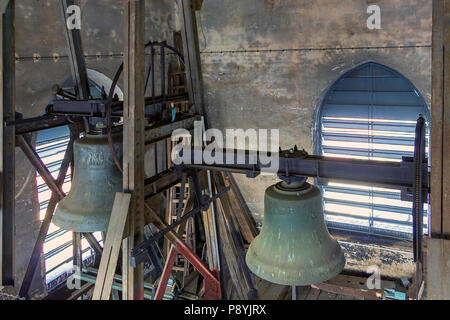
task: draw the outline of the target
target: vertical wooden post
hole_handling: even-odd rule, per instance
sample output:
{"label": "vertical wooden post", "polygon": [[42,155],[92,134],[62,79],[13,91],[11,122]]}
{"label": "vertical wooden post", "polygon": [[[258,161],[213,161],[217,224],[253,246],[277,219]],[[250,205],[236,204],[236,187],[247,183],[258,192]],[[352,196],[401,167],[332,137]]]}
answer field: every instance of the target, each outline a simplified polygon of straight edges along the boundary
{"label": "vertical wooden post", "polygon": [[123,241],[123,298],[130,300],[135,299],[141,301],[144,297],[144,276],[143,263],[133,269],[129,264],[129,255],[134,246],[144,241],[144,123],[144,119],[145,51],[144,47],[145,37],[145,0],[126,0],[124,4],[124,31],[125,35],[124,62],[124,129],[123,186],[125,192],[132,193],[132,203],[128,219],[129,237]]}
{"label": "vertical wooden post", "polygon": [[[0,136],[0,197],[1,202],[0,215],[0,254],[1,261],[0,266],[0,285],[14,285],[14,257],[15,199],[15,130],[14,126],[5,127],[2,125]],[[14,120],[15,116],[15,37],[14,18],[15,0],[2,0],[0,3],[1,42],[0,57],[0,98],[1,110],[0,115],[2,124],[6,121]]]}
{"label": "vertical wooden post", "polygon": [[201,67],[200,50],[199,48],[197,26],[194,5],[198,1],[186,0],[178,0],[180,11],[182,35],[184,52],[184,56],[186,67],[186,72],[190,102],[194,105],[196,114],[204,115],[203,85]]}
{"label": "vertical wooden post", "polygon": [[437,237],[450,236],[450,123],[450,11],[450,0],[433,0],[433,53],[432,86],[432,105],[431,112],[432,116],[431,145],[431,233],[432,237]]}

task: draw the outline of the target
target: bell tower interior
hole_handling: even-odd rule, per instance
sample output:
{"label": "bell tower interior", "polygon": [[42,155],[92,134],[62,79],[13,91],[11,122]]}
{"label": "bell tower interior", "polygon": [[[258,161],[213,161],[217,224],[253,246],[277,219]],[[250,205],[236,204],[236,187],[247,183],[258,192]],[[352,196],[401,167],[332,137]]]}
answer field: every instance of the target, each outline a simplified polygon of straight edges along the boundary
{"label": "bell tower interior", "polygon": [[[450,43],[450,0],[311,1],[301,0],[256,0],[234,1],[206,0],[54,0],[50,1],[0,0],[0,122],[0,305],[7,300],[115,300],[177,300],[183,310],[156,303],[169,316],[221,316],[274,317],[305,300],[450,300],[450,119],[448,47]],[[199,300],[210,300],[207,308]]]}

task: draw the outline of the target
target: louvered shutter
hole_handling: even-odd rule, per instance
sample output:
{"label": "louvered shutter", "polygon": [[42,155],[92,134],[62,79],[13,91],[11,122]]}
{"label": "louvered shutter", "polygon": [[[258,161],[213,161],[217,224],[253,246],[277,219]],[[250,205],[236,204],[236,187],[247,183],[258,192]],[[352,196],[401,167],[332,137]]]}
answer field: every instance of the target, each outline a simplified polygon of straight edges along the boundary
{"label": "louvered shutter", "polygon": [[[429,112],[425,102],[418,90],[405,78],[395,71],[379,64],[371,62],[358,67],[338,80],[328,92],[324,99],[320,110],[316,151],[325,156],[384,161],[401,161],[402,156],[413,156],[415,127],[419,113],[429,120]],[[412,217],[411,213],[412,203],[401,201],[400,192],[395,190],[335,183],[331,183],[326,187],[322,187],[326,218],[329,228],[357,231],[367,234],[386,236],[402,239],[412,239]],[[424,208],[424,232],[428,233],[428,208]],[[429,150],[429,133],[427,128],[427,158]]]}

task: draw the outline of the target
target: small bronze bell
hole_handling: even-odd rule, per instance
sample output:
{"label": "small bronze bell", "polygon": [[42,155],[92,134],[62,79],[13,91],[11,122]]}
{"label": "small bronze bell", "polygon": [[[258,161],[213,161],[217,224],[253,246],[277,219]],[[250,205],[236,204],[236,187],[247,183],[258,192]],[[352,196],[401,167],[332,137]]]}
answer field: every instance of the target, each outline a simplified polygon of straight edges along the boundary
{"label": "small bronze bell", "polygon": [[[88,232],[107,231],[113,204],[116,192],[122,192],[122,174],[115,164],[113,158],[108,142],[107,136],[102,134],[96,134],[94,132],[74,142],[74,168],[72,184],[70,191],[66,197],[60,201],[53,217],[53,222],[60,228],[76,232]],[[112,136],[115,152],[120,160],[122,157],[122,133],[116,133]]]}
{"label": "small bronze bell", "polygon": [[345,264],[345,259],[340,246],[336,240],[332,238],[325,224],[321,194],[318,188],[303,181],[290,183],[282,182],[267,189],[265,195],[265,207],[264,224],[260,233],[251,243],[246,256],[247,265],[254,274],[270,282],[284,285],[303,286],[320,283],[333,278],[341,272]]}

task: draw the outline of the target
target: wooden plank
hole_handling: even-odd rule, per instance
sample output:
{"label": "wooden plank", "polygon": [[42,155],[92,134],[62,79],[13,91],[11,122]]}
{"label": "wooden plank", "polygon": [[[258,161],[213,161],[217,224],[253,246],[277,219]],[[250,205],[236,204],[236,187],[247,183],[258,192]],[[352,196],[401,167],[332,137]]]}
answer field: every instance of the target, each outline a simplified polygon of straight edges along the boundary
{"label": "wooden plank", "polygon": [[120,250],[120,247],[122,242],[124,230],[130,208],[131,198],[131,194],[123,193],[116,193],[116,195],[112,211],[102,255],[93,296],[93,300],[109,300],[110,295]]}
{"label": "wooden plank", "polygon": [[[217,220],[219,227],[219,234],[227,265],[230,271],[231,277],[235,288],[243,295],[244,299],[248,299],[252,300],[257,298],[257,292],[252,275],[245,261],[245,249],[242,238],[238,231],[239,230],[232,214],[232,208],[226,195],[224,195],[216,201],[218,210],[217,216]],[[214,181],[217,192],[219,192],[225,188],[225,183],[221,175],[215,173],[213,181]]]}
{"label": "wooden plank", "polygon": [[443,29],[442,20],[443,0],[433,0],[433,37],[432,60],[432,101],[431,114],[432,118],[431,139],[431,175],[430,177],[431,191],[430,199],[432,212],[431,211],[430,222],[431,235],[433,236],[442,234],[442,169],[442,129],[443,97],[443,58],[442,35]]}
{"label": "wooden plank", "polygon": [[198,39],[198,35],[196,19],[193,0],[178,0],[180,10],[182,39],[183,39],[184,56],[186,68],[186,72],[189,94],[190,102],[194,105],[196,113],[200,115],[204,114],[204,109],[203,86],[201,67],[200,51]]}
{"label": "wooden plank", "polygon": [[443,46],[445,49],[444,62],[444,90],[445,90],[442,126],[442,135],[443,139],[442,148],[442,166],[443,170],[442,175],[442,234],[450,238],[450,156],[449,158],[450,152],[450,50],[447,49],[450,48],[450,0],[445,0],[443,14],[445,15],[443,22],[444,26],[443,37]]}
{"label": "wooden plank", "polygon": [[124,8],[124,82],[124,127],[123,190],[132,194],[132,202],[127,226],[129,237],[123,241],[123,273],[128,278],[123,280],[123,298],[130,300],[142,300],[144,296],[144,274],[143,263],[134,268],[129,265],[129,254],[135,245],[144,241],[144,179],[145,175],[144,164],[144,143],[145,119],[144,115],[145,57],[145,0],[128,0],[123,2]]}
{"label": "wooden plank", "polygon": [[450,84],[450,50],[443,49],[450,47],[450,1],[446,0],[433,0],[433,42],[432,87],[432,101],[431,114],[432,118],[431,139],[431,196],[430,200],[431,204],[431,220],[430,224],[432,237],[450,236],[450,157],[447,156],[450,152],[450,90],[448,89]]}
{"label": "wooden plank", "polygon": [[255,222],[247,205],[242,195],[236,182],[231,174],[227,173],[221,173],[227,186],[231,184],[232,188],[226,195],[229,199],[231,205],[233,209],[232,212],[236,219],[240,230],[244,238],[247,243],[251,243],[258,234]]}
{"label": "wooden plank", "polygon": [[429,242],[427,261],[428,259],[428,266],[426,278],[427,278],[427,299],[438,300],[450,300],[450,241],[442,239],[430,239]]}

